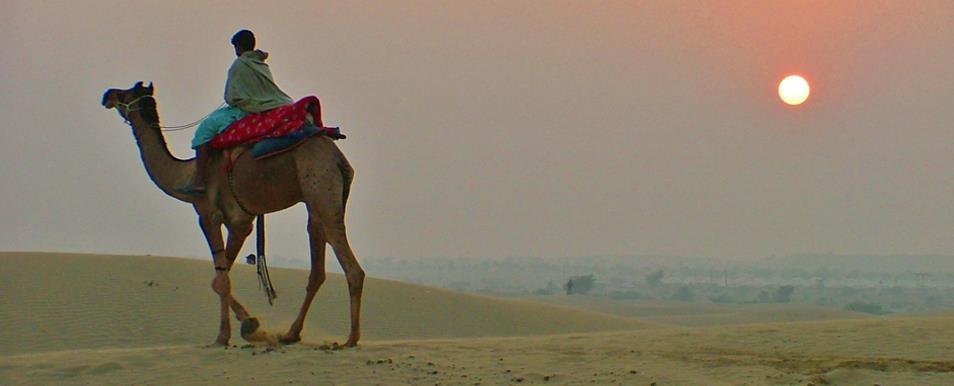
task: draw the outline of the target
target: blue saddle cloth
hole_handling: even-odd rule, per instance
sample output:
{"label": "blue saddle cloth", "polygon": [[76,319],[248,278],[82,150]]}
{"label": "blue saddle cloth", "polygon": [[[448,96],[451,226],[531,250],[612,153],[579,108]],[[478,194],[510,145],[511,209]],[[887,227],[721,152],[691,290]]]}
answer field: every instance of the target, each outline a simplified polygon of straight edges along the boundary
{"label": "blue saddle cloth", "polygon": [[[322,134],[323,130],[313,125],[305,125],[300,130],[282,137],[274,138],[266,138],[254,144],[251,150],[253,159],[257,160],[267,158],[284,152],[292,149],[314,135]],[[342,139],[346,137],[339,132],[335,127],[335,132],[330,137],[337,139]],[[327,131],[328,128],[323,129]]]}

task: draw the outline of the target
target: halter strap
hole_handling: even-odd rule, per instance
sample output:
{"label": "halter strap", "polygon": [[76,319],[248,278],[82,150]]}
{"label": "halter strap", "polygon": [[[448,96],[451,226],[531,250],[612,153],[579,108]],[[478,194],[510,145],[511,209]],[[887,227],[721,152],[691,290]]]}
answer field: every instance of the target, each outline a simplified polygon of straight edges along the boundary
{"label": "halter strap", "polygon": [[[152,95],[143,95],[138,97],[127,103],[117,102],[116,105],[118,107],[122,107],[122,112],[121,116],[126,123],[130,123],[128,115],[129,113],[142,110],[140,106],[136,105],[141,99],[146,98],[152,98]],[[156,123],[154,126],[158,126]]]}
{"label": "halter strap", "polygon": [[127,103],[117,102],[116,105],[122,107],[124,111],[124,114],[128,114],[129,112],[138,111],[142,108],[136,105],[133,109],[132,106],[144,98],[152,98],[152,95],[144,95],[139,97],[138,97]]}

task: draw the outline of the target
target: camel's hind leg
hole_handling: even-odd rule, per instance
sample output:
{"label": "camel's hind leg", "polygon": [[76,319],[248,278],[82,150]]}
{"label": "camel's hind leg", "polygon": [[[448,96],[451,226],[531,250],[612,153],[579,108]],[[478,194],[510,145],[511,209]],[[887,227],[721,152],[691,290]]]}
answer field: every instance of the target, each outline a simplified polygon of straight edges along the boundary
{"label": "camel's hind leg", "polygon": [[360,338],[360,310],[365,274],[357,260],[348,242],[344,221],[345,207],[350,190],[350,185],[353,178],[353,170],[347,160],[328,138],[317,137],[309,141],[311,152],[297,151],[298,159],[300,187],[311,218],[317,217],[324,231],[324,235],[334,250],[336,256],[345,273],[349,289],[351,330],[345,346],[355,346]]}
{"label": "camel's hind leg", "polygon": [[361,302],[365,273],[358,262],[351,248],[347,239],[343,217],[343,211],[339,211],[336,221],[330,222],[325,222],[325,231],[334,250],[336,257],[345,273],[349,289],[350,299],[350,308],[351,330],[345,346],[350,347],[356,346],[360,336],[360,320]]}
{"label": "camel's hind leg", "polygon": [[298,315],[286,334],[279,339],[283,343],[294,343],[301,340],[300,334],[307,314],[316,294],[326,279],[325,262],[325,250],[326,238],[323,227],[320,220],[317,215],[310,214],[307,228],[310,242],[311,258],[311,269],[308,284],[306,288],[306,295]]}
{"label": "camel's hind leg", "polygon": [[365,273],[354,255],[347,238],[344,220],[344,202],[343,195],[330,194],[335,191],[331,189],[316,192],[307,203],[311,217],[318,216],[328,243],[330,243],[345,274],[349,290],[350,300],[350,313],[351,329],[345,347],[354,347],[360,338],[360,318],[361,302]]}

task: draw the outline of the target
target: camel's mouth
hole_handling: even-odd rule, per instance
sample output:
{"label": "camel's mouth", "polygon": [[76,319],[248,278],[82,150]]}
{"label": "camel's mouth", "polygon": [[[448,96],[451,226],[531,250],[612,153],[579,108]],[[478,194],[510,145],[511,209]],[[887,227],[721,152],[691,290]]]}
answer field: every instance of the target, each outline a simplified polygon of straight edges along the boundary
{"label": "camel's mouth", "polygon": [[108,89],[103,95],[101,103],[106,109],[113,109],[116,105],[115,97],[113,97],[114,89]]}

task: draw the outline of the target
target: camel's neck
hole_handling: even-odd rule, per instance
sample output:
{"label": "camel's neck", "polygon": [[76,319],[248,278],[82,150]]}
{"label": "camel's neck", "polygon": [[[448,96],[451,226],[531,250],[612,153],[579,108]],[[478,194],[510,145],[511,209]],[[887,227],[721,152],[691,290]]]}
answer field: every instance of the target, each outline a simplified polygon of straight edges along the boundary
{"label": "camel's neck", "polygon": [[160,130],[150,125],[137,114],[130,114],[129,118],[145,168],[151,180],[166,194],[182,201],[191,203],[195,201],[195,197],[178,193],[174,189],[184,186],[190,182],[195,169],[195,160],[181,160],[172,155]]}

